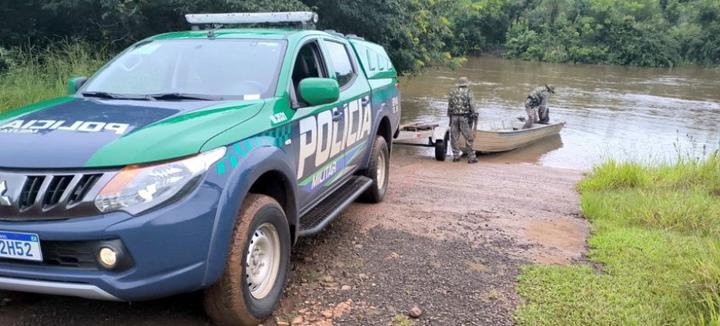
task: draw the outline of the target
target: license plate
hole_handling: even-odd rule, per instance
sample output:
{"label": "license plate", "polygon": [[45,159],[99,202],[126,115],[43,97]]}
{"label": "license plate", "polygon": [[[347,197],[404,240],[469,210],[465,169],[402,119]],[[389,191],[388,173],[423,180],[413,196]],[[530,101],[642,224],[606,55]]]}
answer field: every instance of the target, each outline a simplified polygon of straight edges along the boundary
{"label": "license plate", "polygon": [[0,258],[5,258],[22,260],[39,261],[43,261],[39,236],[36,234],[21,233],[0,231]]}

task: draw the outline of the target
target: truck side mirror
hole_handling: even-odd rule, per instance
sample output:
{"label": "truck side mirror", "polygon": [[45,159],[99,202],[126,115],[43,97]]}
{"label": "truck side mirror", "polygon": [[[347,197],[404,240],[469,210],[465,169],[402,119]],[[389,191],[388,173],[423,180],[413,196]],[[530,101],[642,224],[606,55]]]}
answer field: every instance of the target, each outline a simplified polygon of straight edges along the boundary
{"label": "truck side mirror", "polygon": [[299,91],[301,99],[309,105],[314,106],[333,103],[339,99],[340,95],[340,88],[336,80],[328,78],[307,78],[300,81]]}
{"label": "truck side mirror", "polygon": [[71,78],[68,82],[67,87],[67,91],[69,95],[73,95],[77,93],[80,88],[87,82],[88,78],[86,77],[74,77],[76,78]]}

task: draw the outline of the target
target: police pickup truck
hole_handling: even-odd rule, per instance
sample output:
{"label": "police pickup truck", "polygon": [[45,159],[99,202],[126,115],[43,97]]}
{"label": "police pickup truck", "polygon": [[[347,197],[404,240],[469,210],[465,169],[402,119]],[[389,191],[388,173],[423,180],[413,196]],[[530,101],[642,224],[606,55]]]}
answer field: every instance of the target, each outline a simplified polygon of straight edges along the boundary
{"label": "police pickup truck", "polygon": [[[296,13],[186,15],[194,30],[158,35],[138,42],[101,68],[92,78],[73,78],[68,85],[69,95],[0,114],[0,290],[74,296],[100,300],[139,301],[204,290],[206,312],[217,324],[256,324],[271,315],[283,291],[291,248],[299,237],[316,234],[356,199],[380,203],[388,185],[391,141],[399,128],[400,104],[397,74],[384,48],[357,37],[307,28],[317,20],[315,13]],[[258,28],[263,23],[283,23],[284,28]],[[219,26],[251,24],[251,28],[234,29]]]}

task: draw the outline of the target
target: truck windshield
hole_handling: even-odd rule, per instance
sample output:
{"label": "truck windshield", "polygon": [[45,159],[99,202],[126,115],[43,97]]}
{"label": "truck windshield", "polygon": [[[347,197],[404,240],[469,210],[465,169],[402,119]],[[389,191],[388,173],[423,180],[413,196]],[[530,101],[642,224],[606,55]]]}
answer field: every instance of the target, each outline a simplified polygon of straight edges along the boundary
{"label": "truck windshield", "polygon": [[265,98],[273,96],[279,69],[285,50],[285,42],[273,40],[250,40],[187,39],[153,41],[136,45],[117,57],[94,76],[80,92],[86,96],[117,98],[168,100],[224,100],[229,99],[252,100]]}

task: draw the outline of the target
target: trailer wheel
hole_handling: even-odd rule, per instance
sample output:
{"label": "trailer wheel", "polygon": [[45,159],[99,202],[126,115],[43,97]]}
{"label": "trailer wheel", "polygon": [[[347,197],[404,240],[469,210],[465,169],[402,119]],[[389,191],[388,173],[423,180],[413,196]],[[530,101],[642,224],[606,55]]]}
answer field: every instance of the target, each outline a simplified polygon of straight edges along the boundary
{"label": "trailer wheel", "polygon": [[449,140],[449,136],[446,134],[444,139],[442,140],[436,140],[435,145],[435,157],[437,161],[445,161],[447,156],[448,144]]}

